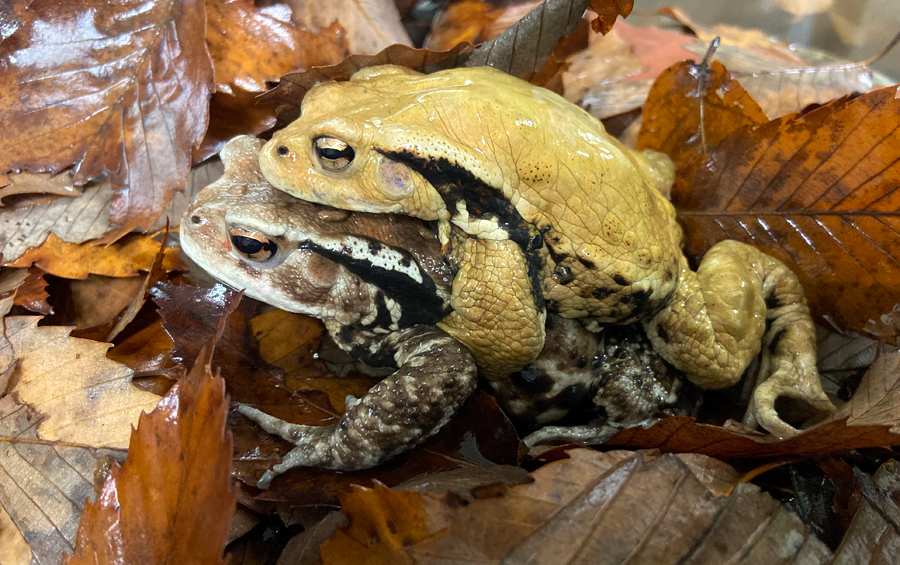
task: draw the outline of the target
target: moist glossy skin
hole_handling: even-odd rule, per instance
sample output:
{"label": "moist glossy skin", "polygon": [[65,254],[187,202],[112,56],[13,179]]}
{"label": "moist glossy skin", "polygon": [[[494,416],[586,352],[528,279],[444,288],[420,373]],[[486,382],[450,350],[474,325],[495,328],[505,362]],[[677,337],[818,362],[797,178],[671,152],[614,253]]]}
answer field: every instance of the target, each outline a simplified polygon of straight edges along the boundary
{"label": "moist glossy skin", "polygon": [[[453,311],[438,325],[473,351],[482,373],[497,379],[535,358],[541,349],[546,308],[568,318],[590,318],[593,325],[642,322],[656,350],[697,384],[711,389],[732,386],[761,349],[764,368],[745,421],[785,437],[797,431],[779,418],[773,406],[779,395],[797,398],[824,412],[834,409],[821,388],[815,365],[814,328],[797,278],[778,261],[749,246],[728,240],[712,248],[695,273],[681,252],[682,234],[666,196],[673,177],[672,163],[659,153],[630,151],[606,133],[600,123],[553,93],[489,68],[452,69],[425,76],[393,65],[360,70],[350,81],[316,86],[305,97],[301,117],[273,137],[260,154],[261,171],[275,187],[307,200],[346,209],[382,213],[401,213],[437,222],[442,243],[460,267],[454,279],[451,300]],[[459,240],[451,238],[451,223],[470,236]]]}
{"label": "moist glossy skin", "polygon": [[[298,447],[260,481],[262,485],[290,467],[305,465],[347,470],[373,466],[416,445],[437,431],[475,387],[475,366],[467,350],[432,325],[447,314],[452,274],[441,257],[439,241],[423,222],[411,218],[343,212],[298,200],[272,188],[260,175],[256,159],[262,141],[242,136],[229,142],[221,154],[226,166],[223,178],[199,192],[181,224],[181,243],[187,254],[212,275],[254,297],[287,310],[321,318],[338,344],[369,363],[398,366],[398,371],[357,401],[348,403],[348,411],[337,425],[321,427],[294,426],[245,405],[240,410],[267,430],[294,442]],[[652,422],[673,410],[684,415],[691,412],[681,399],[684,384],[677,372],[670,371],[645,343],[632,340],[622,347],[611,345],[573,321],[556,319],[548,333],[548,347],[532,365],[504,380],[489,383],[492,393],[507,413],[523,428],[532,429],[566,415],[572,408],[600,409],[608,415],[588,428],[591,439],[605,438],[623,427]],[[239,248],[235,235],[271,241],[268,252],[249,256]],[[553,428],[534,440],[588,436],[583,429]]]}

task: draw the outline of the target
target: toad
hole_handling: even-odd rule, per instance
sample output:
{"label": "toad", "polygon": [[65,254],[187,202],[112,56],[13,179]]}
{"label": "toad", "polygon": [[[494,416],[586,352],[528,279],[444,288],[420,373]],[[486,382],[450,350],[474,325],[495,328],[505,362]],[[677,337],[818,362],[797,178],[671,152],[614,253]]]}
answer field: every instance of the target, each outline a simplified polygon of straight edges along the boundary
{"label": "toad", "polygon": [[[361,69],[349,81],[318,84],[303,99],[301,117],[273,136],[259,156],[263,174],[273,186],[302,199],[347,210],[407,215],[434,222],[444,250],[457,266],[450,299],[452,312],[437,325],[469,348],[486,377],[499,380],[536,358],[545,342],[544,323],[547,310],[566,318],[582,318],[592,328],[641,322],[655,350],[702,388],[723,388],[735,385],[752,359],[762,351],[762,367],[745,420],[783,438],[797,433],[775,410],[775,400],[782,395],[804,401],[819,411],[833,411],[817,374],[814,326],[798,279],[779,261],[750,246],[729,239],[712,247],[694,271],[682,251],[683,235],[667,195],[673,180],[673,163],[663,154],[628,149],[606,132],[600,122],[552,92],[488,67],[451,69],[427,75],[391,65]],[[453,237],[455,225],[466,237]]]}
{"label": "toad", "polygon": [[[434,325],[448,313],[452,274],[442,259],[437,238],[424,222],[410,217],[341,211],[296,199],[271,187],[260,174],[257,157],[262,141],[244,135],[229,141],[220,154],[225,164],[225,176],[200,192],[186,212],[180,228],[181,245],[190,258],[219,280],[271,305],[322,319],[332,339],[354,357],[379,366],[390,366],[398,369],[360,399],[350,399],[339,422],[325,427],[289,424],[246,405],[238,409],[268,431],[281,436],[298,446],[259,481],[264,488],[275,475],[295,466],[313,466],[347,471],[374,466],[434,435],[475,388],[475,363],[466,349]],[[487,382],[493,396],[522,429],[533,429],[563,417],[575,408],[604,414],[590,426],[551,428],[534,439],[575,438],[602,440],[621,428],[649,423],[667,414],[690,414],[696,407],[696,394],[677,372],[669,370],[645,343],[629,333],[615,339],[592,333],[576,322],[551,316],[547,347],[533,363],[504,381]]]}

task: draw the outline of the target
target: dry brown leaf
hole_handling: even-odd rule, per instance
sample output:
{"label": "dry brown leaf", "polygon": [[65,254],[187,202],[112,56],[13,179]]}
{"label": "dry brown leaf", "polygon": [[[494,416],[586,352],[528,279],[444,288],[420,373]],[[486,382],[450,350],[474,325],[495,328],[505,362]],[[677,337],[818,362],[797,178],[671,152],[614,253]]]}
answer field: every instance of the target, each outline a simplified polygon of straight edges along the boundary
{"label": "dry brown leaf", "polygon": [[326,2],[311,2],[303,0],[288,0],[287,3],[292,7],[293,13],[292,19],[302,27],[315,33],[337,22],[345,32],[348,53],[372,55],[394,44],[398,44],[411,47],[412,43],[400,20],[400,15],[394,0],[330,0]]}
{"label": "dry brown leaf", "polygon": [[848,425],[875,425],[888,426],[894,434],[900,434],[900,352],[881,352],[864,376],[852,398],[835,413],[834,418],[848,417]]}
{"label": "dry brown leaf", "polygon": [[740,557],[742,563],[769,564],[773,554],[780,555],[783,563],[827,563],[831,553],[794,515],[782,509],[776,501],[749,485],[740,485],[731,497],[716,497],[678,456],[652,456],[622,452],[600,453],[582,449],[569,450],[570,458],[545,465],[532,474],[533,483],[512,488],[505,496],[476,500],[465,506],[455,506],[435,495],[423,493],[416,498],[380,487],[373,490],[360,489],[343,499],[343,511],[349,518],[349,527],[338,530],[321,548],[324,563],[429,563],[437,560],[456,563],[595,563],[601,554],[605,563],[659,564],[688,562],[721,563]]}
{"label": "dry brown leaf", "polygon": [[39,246],[44,243],[50,234],[54,234],[64,241],[72,243],[80,243],[103,236],[112,228],[109,218],[109,203],[115,193],[108,183],[87,187],[81,196],[75,198],[59,197],[50,199],[42,198],[35,202],[21,202],[0,210],[0,252],[4,261],[13,262],[30,248]]}
{"label": "dry brown leaf", "polygon": [[863,499],[834,556],[833,565],[869,565],[894,563],[900,551],[900,524],[896,519],[900,514],[900,506],[896,503],[900,496],[900,470],[895,459],[882,464],[871,480],[867,475],[859,473],[858,477],[863,483]]}
{"label": "dry brown leaf", "polygon": [[114,221],[123,225],[119,235],[139,226],[150,227],[173,195],[187,182],[192,147],[200,141],[206,127],[208,98],[213,88],[212,65],[204,42],[205,12],[203,0],[147,0],[137,3],[121,1],[93,5],[80,2],[62,3],[51,0],[34,0],[29,7],[35,17],[0,45],[0,120],[6,132],[0,145],[0,173],[20,169],[35,172],[58,172],[75,164],[74,184],[82,185],[107,171],[118,193],[109,210]]}
{"label": "dry brown leaf", "polygon": [[30,565],[32,558],[32,554],[29,546],[11,518],[11,517],[0,504],[0,563],[8,565]]}
{"label": "dry brown leaf", "polygon": [[232,438],[225,425],[229,404],[224,381],[211,373],[210,365],[215,339],[202,351],[190,373],[176,384],[152,414],[142,416],[136,430],[132,432],[128,457],[122,466],[114,465],[96,503],[87,505],[80,525],[74,555],[63,562],[70,565],[83,564],[154,563],[183,564],[224,564],[223,554],[225,541],[236,505],[237,489],[231,481]]}
{"label": "dry brown leaf", "polygon": [[[64,278],[75,279],[85,279],[91,274],[112,277],[132,277],[151,269],[161,244],[155,240],[157,234],[138,235],[132,234],[109,246],[101,247],[90,243],[78,244],[66,243],[52,233],[42,245],[23,254],[15,261],[4,265],[12,267],[28,267],[35,265],[47,273]],[[165,252],[166,257],[162,266],[167,270],[187,270],[176,248],[168,248]]]}
{"label": "dry brown leaf", "polygon": [[46,194],[71,197],[77,197],[82,193],[81,189],[73,186],[72,173],[65,172],[55,175],[47,173],[26,173],[11,173],[7,175],[10,184],[0,187],[0,206],[4,205],[1,199],[20,194]]}
{"label": "dry brown leaf", "polygon": [[[900,247],[900,196],[893,190],[900,181],[900,131],[895,127],[900,116],[900,100],[895,98],[896,88],[887,88],[852,99],[844,98],[804,114],[781,117],[750,132],[739,132],[710,149],[708,158],[697,160],[678,176],[672,198],[685,229],[687,254],[696,258],[718,240],[735,239],[755,246],[781,260],[799,276],[814,314],[846,330],[871,331],[874,326],[868,322],[890,312],[900,300],[900,263],[895,253]],[[882,326],[876,335],[896,344],[900,338],[894,328]]]}
{"label": "dry brown leaf", "polygon": [[110,345],[89,340],[70,337],[71,328],[50,326],[36,327],[40,317],[23,316],[5,318],[5,330],[17,360],[17,365],[11,376],[9,393],[15,393],[17,401],[27,405],[43,418],[37,431],[40,439],[100,447],[125,447],[133,425],[142,411],[151,411],[159,400],[157,395],[139,390],[131,384],[132,371],[125,366],[107,359],[106,352]]}
{"label": "dry brown leaf", "polygon": [[637,141],[637,149],[653,149],[667,154],[674,161],[677,172],[696,156],[701,155],[730,135],[744,128],[748,129],[769,121],[761,109],[721,63],[714,61],[708,69],[702,64],[684,61],[674,65],[660,74],[654,83],[643,111],[643,121]]}
{"label": "dry brown leaf", "polygon": [[603,81],[591,86],[581,98],[581,106],[598,119],[602,119],[627,112],[643,106],[654,79],[670,66],[686,59],[700,61],[698,57],[684,49],[683,45],[697,40],[691,36],[657,28],[637,28],[620,21],[615,29],[619,38],[632,47],[634,53],[641,61],[643,66],[639,73],[632,73],[615,82]]}
{"label": "dry brown leaf", "polygon": [[769,60],[778,60],[795,64],[805,64],[804,60],[800,58],[790,44],[772,40],[759,29],[751,29],[725,24],[718,24],[710,28],[705,28],[690,18],[686,12],[680,8],[667,6],[659,9],[658,13],[670,17],[686,28],[693,32],[702,42],[708,44],[718,37],[722,45],[726,45],[739,48]]}
{"label": "dry brown leaf", "polygon": [[[786,60],[787,56],[780,50],[752,50],[728,43],[724,40],[715,53],[714,59],[725,65],[757,102],[766,114],[772,118],[799,111],[813,103],[826,103],[838,97],[857,92],[867,92],[872,89],[873,77],[871,70],[864,64],[841,61],[817,66],[813,66],[793,58]],[[580,98],[580,104],[599,120],[637,109],[644,104],[653,81],[664,69],[685,59],[700,62],[710,45],[692,35],[655,28],[634,28],[621,21],[616,28],[616,33],[643,62],[644,67],[641,73],[632,73],[617,80],[602,80],[588,88]]]}
{"label": "dry brown leaf", "polygon": [[549,58],[560,39],[569,35],[580,21],[585,10],[589,8],[599,16],[592,21],[592,26],[595,31],[605,34],[612,28],[618,16],[627,17],[633,8],[633,0],[545,0],[500,35],[478,46],[465,62],[464,66],[491,66],[518,77],[539,72]]}
{"label": "dry brown leaf", "polygon": [[[10,533],[0,527],[0,559],[5,557],[4,552],[18,547],[18,553],[22,551],[21,546],[8,547],[4,536],[22,537],[30,543],[26,547],[28,558],[24,563],[59,563],[64,552],[72,552],[79,519],[86,499],[94,499],[111,461],[125,456],[121,452],[60,444],[40,439],[36,433],[39,417],[26,406],[16,403],[11,396],[0,397],[0,514],[7,511],[15,527]],[[2,564],[14,563],[2,559]]]}
{"label": "dry brown leaf", "polygon": [[642,72],[643,65],[640,59],[635,55],[632,47],[620,38],[617,29],[613,29],[605,36],[591,35],[588,48],[575,54],[566,60],[568,67],[563,74],[564,97],[571,102],[578,103],[589,89],[621,81],[632,75]]}

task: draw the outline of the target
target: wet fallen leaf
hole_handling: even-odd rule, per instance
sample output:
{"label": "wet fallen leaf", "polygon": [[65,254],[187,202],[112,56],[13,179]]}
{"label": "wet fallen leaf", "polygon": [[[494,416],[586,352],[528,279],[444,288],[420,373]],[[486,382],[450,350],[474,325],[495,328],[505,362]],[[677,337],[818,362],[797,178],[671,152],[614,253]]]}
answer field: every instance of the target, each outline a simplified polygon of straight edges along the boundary
{"label": "wet fallen leaf", "polygon": [[413,45],[401,22],[397,6],[393,0],[331,0],[325,3],[300,0],[287,0],[293,11],[293,20],[310,31],[317,32],[337,22],[344,31],[348,53],[372,55],[394,44]]}
{"label": "wet fallen leaf", "polygon": [[27,11],[28,6],[32,0],[8,0],[0,3],[0,42],[6,39],[10,36],[19,28],[22,23],[23,19],[27,19],[30,15]]}
{"label": "wet fallen leaf", "polygon": [[[124,458],[124,452],[63,444],[42,440],[37,433],[40,417],[26,405],[16,403],[11,395],[0,397],[0,561],[5,565],[23,563],[59,563],[64,553],[73,551],[75,537],[85,501],[94,499],[111,461]],[[8,530],[2,517],[3,513],[9,515],[12,527]],[[28,557],[24,562],[15,560],[24,555]],[[7,552],[16,554],[16,559],[10,559]]]}
{"label": "wet fallen leaf", "polygon": [[31,311],[45,315],[49,314],[53,311],[47,301],[49,296],[46,290],[47,282],[44,277],[46,273],[39,269],[35,268],[28,269],[28,274],[26,279],[21,286],[17,288],[14,304],[25,308]]}
{"label": "wet fallen leaf", "polygon": [[285,380],[294,390],[302,380],[329,375],[330,371],[316,355],[319,347],[324,327],[320,321],[309,317],[276,309],[257,316],[249,321],[258,346],[259,356],[268,363],[284,370]]}
{"label": "wet fallen leaf", "polygon": [[[79,244],[67,243],[52,233],[41,246],[23,253],[16,261],[4,264],[11,267],[28,267],[35,265],[47,273],[64,278],[75,279],[85,279],[91,274],[112,277],[134,277],[142,271],[149,271],[161,246],[155,234],[130,234],[114,244],[103,247],[89,243]],[[167,270],[187,270],[182,262],[176,248],[170,248],[165,251],[163,267]]]}
{"label": "wet fallen leaf", "polygon": [[135,378],[169,373],[176,363],[172,358],[174,348],[174,344],[162,325],[162,321],[157,321],[130,335],[107,352],[107,358],[127,366],[135,373]]}
{"label": "wet fallen leaf", "polygon": [[854,391],[859,383],[860,379],[875,359],[880,348],[888,352],[898,352],[898,347],[881,344],[877,341],[858,334],[844,335],[817,327],[817,364],[824,388],[826,393],[844,400],[849,399],[850,393]]}
{"label": "wet fallen leaf", "polygon": [[668,154],[675,163],[676,171],[680,170],[695,156],[702,155],[729,135],[768,122],[767,116],[721,63],[713,61],[709,68],[691,61],[683,61],[672,66],[661,73],[654,83],[643,110],[643,121],[637,141],[637,149],[652,149]]}
{"label": "wet fallen leaf", "polygon": [[862,482],[863,499],[839,547],[835,552],[833,565],[865,565],[894,562],[900,550],[900,507],[897,502],[900,497],[900,472],[897,461],[893,460],[882,465],[871,480],[867,475],[857,472]]}
{"label": "wet fallen leaf", "polygon": [[29,8],[35,17],[0,44],[0,121],[4,126],[0,166],[2,172],[20,169],[36,172],[57,172],[75,164],[74,184],[82,185],[106,171],[118,193],[109,210],[114,221],[122,225],[119,235],[139,226],[149,229],[176,190],[182,189],[189,175],[191,150],[201,139],[207,124],[207,103],[213,87],[212,65],[204,42],[205,12],[204,1],[146,0],[138,4],[119,2],[88,6],[79,2],[61,3],[50,0],[34,0]]}
{"label": "wet fallen leaf", "polygon": [[231,479],[232,439],[225,426],[229,403],[223,379],[212,374],[210,365],[215,342],[213,338],[202,351],[190,373],[176,384],[152,414],[142,416],[131,436],[128,456],[123,466],[114,465],[96,502],[86,506],[78,532],[74,554],[63,562],[68,564],[161,563],[224,564],[223,554],[226,537],[236,505],[237,491]]}
{"label": "wet fallen leaf", "polygon": [[343,35],[335,32],[341,28],[333,25],[323,28],[322,33],[314,33],[300,27],[291,21],[291,10],[283,5],[275,5],[257,9],[252,0],[222,0],[207,3],[207,41],[210,53],[215,63],[216,92],[232,94],[231,89],[236,86],[246,92],[257,93],[266,91],[266,81],[275,81],[285,74],[307,67],[335,64],[348,54],[347,48],[342,45]]}
{"label": "wet fallen leaf", "polygon": [[900,269],[894,255],[898,246],[898,196],[892,190],[900,178],[895,125],[900,114],[900,100],[895,98],[896,88],[885,88],[852,99],[843,98],[804,114],[786,116],[749,131],[738,132],[710,149],[707,159],[697,159],[677,177],[672,198],[685,229],[687,254],[696,258],[717,241],[728,238],[749,243],[782,260],[800,279],[814,314],[845,330],[868,331],[894,344],[900,337],[894,328],[878,322],[882,314],[888,314],[900,300]]}
{"label": "wet fallen leaf", "polygon": [[73,186],[72,174],[66,172],[55,175],[47,173],[11,173],[7,175],[9,184],[0,188],[0,206],[4,205],[2,199],[19,194],[45,194],[61,196],[75,197],[81,195],[81,189]]}
{"label": "wet fallen leaf", "polygon": [[194,161],[201,161],[218,152],[227,140],[238,135],[257,135],[275,124],[275,112],[271,106],[259,103],[256,96],[267,89],[266,83],[277,80],[289,72],[296,72],[312,66],[336,64],[351,52],[346,44],[347,34],[337,22],[314,32],[306,30],[291,21],[292,13],[288,5],[278,4],[259,8],[250,0],[225,0],[218,2],[208,2],[207,41],[215,68],[216,92],[211,100],[209,127],[200,146],[193,154]]}
{"label": "wet fallen leaf", "polygon": [[72,328],[50,326],[37,328],[39,317],[24,316],[5,318],[5,331],[18,363],[10,379],[9,393],[15,393],[18,402],[29,405],[42,419],[37,431],[40,438],[98,447],[126,447],[130,430],[142,411],[151,411],[159,400],[157,395],[138,390],[131,384],[132,372],[125,366],[107,359],[105,354],[110,345],[68,336]]}
{"label": "wet fallen leaf", "polygon": [[372,490],[358,489],[341,500],[350,525],[337,531],[321,548],[324,563],[371,563],[430,562],[435,557],[456,563],[592,563],[602,554],[604,563],[723,563],[738,556],[746,563],[770,563],[770,555],[779,553],[784,563],[827,563],[831,552],[807,530],[796,516],[782,509],[778,503],[751,485],[739,485],[731,497],[716,497],[677,456],[657,456],[619,452],[600,453],[582,449],[569,450],[570,458],[548,464],[533,473],[533,483],[512,488],[505,496],[476,500],[460,508],[448,504],[448,500],[426,492],[415,497],[379,486]]}

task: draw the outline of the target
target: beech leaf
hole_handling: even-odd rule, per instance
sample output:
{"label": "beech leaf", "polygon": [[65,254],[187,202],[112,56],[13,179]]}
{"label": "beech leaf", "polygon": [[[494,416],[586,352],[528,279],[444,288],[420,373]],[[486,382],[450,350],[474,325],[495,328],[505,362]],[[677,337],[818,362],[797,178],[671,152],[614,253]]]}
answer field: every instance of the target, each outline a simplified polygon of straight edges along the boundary
{"label": "beech leaf", "polygon": [[[71,552],[75,545],[75,537],[85,501],[94,499],[101,484],[95,484],[106,472],[111,461],[124,458],[124,452],[56,443],[40,439],[37,433],[40,417],[26,405],[16,403],[11,395],[0,397],[0,563],[12,565],[22,563],[59,563],[65,552]],[[16,561],[24,555],[28,557],[23,561]],[[9,520],[5,522],[3,514],[8,515]],[[16,558],[10,558],[12,552]]]}
{"label": "beech leaf", "polygon": [[10,380],[11,386],[9,393],[15,393],[18,402],[29,405],[42,419],[37,431],[40,438],[51,441],[56,440],[96,447],[126,447],[131,428],[142,412],[152,410],[160,396],[139,390],[131,384],[132,372],[128,367],[107,359],[105,354],[110,345],[89,340],[70,337],[71,328],[51,326],[37,327],[40,317],[32,316],[5,317],[5,333],[12,347],[17,364]]}
{"label": "beech leaf", "polygon": [[335,22],[343,29],[349,53],[370,55],[379,52],[391,45],[399,44],[412,47],[412,42],[403,25],[396,3],[392,0],[331,0],[327,2],[310,2],[303,0],[287,0],[293,11],[292,19],[303,27],[317,33]]}
{"label": "beech leaf", "polygon": [[710,149],[707,159],[697,159],[678,175],[672,197],[686,234],[686,250],[691,257],[700,257],[713,243],[729,238],[751,244],[783,261],[800,279],[813,313],[845,330],[867,331],[896,345],[900,336],[890,324],[880,323],[880,316],[889,314],[900,301],[900,264],[896,252],[900,245],[900,195],[894,190],[900,181],[900,105],[895,86],[851,98],[843,98],[806,113],[779,118],[750,131],[738,131]]}
{"label": "beech leaf", "polygon": [[213,72],[205,41],[205,1],[145,0],[137,3],[120,0],[95,4],[83,0],[61,3],[54,0],[34,0],[29,7],[34,16],[0,45],[0,123],[6,133],[0,143],[0,173],[16,170],[55,173],[75,165],[74,183],[80,186],[106,172],[118,193],[110,209],[112,220],[122,225],[119,235],[139,226],[150,228],[176,190],[182,189],[189,175],[191,148],[200,142],[207,125],[209,97],[213,87]]}
{"label": "beech leaf", "polygon": [[550,463],[532,473],[533,483],[511,488],[504,496],[480,499],[460,507],[429,493],[398,493],[377,485],[373,490],[358,489],[341,499],[350,525],[339,529],[321,548],[324,563],[425,563],[435,558],[454,563],[596,563],[599,555],[604,563],[653,564],[740,562],[765,565],[777,554],[783,563],[829,563],[830,552],[795,515],[783,509],[778,502],[749,484],[738,485],[731,497],[717,497],[684,461],[675,456],[571,449],[567,459]]}
{"label": "beech leaf", "polygon": [[[78,244],[66,243],[52,233],[47,240],[39,247],[29,250],[13,262],[3,264],[12,267],[30,267],[34,265],[47,273],[64,278],[77,279],[86,279],[90,274],[114,277],[131,277],[150,270],[160,250],[160,242],[155,240],[157,234],[140,235],[131,234],[111,245],[103,247],[89,243]],[[165,270],[187,270],[174,247],[165,250],[163,266]]]}
{"label": "beech leaf", "polygon": [[114,465],[96,502],[86,506],[79,529],[74,554],[63,561],[69,565],[82,564],[152,563],[169,564],[224,564],[223,554],[226,538],[236,506],[237,490],[231,479],[232,439],[225,426],[229,404],[224,381],[211,373],[210,363],[215,342],[215,337],[203,350],[196,360],[193,369],[173,387],[150,415],[142,415],[136,430],[132,432],[128,456],[123,466]]}

